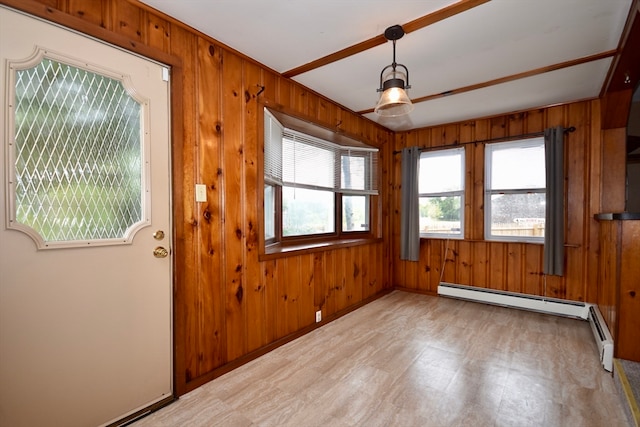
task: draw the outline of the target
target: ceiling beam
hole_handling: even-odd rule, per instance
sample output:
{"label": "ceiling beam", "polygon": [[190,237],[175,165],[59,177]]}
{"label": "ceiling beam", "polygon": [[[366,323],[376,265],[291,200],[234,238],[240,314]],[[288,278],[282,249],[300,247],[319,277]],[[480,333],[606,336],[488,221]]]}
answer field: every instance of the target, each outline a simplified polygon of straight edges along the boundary
{"label": "ceiling beam", "polygon": [[406,34],[421,29],[438,22],[456,15],[488,2],[489,0],[462,0],[458,2],[448,6],[435,12],[416,19],[401,26]]}
{"label": "ceiling beam", "polygon": [[[435,94],[415,98],[411,100],[414,104],[453,95],[480,89],[541,74],[548,72],[570,67],[586,63],[603,59],[614,56],[618,50],[611,50],[596,54],[539,68],[499,78],[458,88]],[[366,114],[371,113],[375,110],[372,108],[366,110],[358,111],[357,114]]]}
{"label": "ceiling beam", "polygon": [[[384,33],[369,39],[300,66],[282,73],[284,77],[290,78],[351,56],[381,45],[387,42]],[[468,10],[485,3],[491,0],[462,0],[437,11],[414,20],[402,25],[404,32],[409,33],[420,29]]]}

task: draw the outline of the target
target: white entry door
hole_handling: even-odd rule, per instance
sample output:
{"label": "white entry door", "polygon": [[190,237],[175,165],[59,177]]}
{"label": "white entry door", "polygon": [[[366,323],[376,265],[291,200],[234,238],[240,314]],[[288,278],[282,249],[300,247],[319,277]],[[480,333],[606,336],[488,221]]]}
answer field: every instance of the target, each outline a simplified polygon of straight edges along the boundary
{"label": "white entry door", "polygon": [[0,258],[0,426],[95,426],[108,424],[172,397],[172,299],[169,131],[169,73],[165,67],[108,45],[0,6]]}

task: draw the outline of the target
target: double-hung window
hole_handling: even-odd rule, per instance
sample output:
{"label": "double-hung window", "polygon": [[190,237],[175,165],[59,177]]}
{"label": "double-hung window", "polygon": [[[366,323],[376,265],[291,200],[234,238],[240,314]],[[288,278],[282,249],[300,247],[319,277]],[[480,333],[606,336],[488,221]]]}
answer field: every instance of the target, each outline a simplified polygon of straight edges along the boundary
{"label": "double-hung window", "polygon": [[[372,147],[342,145],[311,134],[317,126],[305,123],[308,133],[285,126],[265,107],[264,114],[264,203],[265,243],[271,243],[312,238],[352,236],[369,232],[371,219],[370,208],[370,196],[377,194],[377,149]],[[329,135],[328,131],[318,127],[318,134]]]}
{"label": "double-hung window", "polygon": [[464,238],[463,228],[464,222],[465,152],[463,146],[458,148],[421,152],[419,163],[419,203],[420,221],[419,225],[421,237],[437,237]]}
{"label": "double-hung window", "polygon": [[544,137],[509,142],[488,144],[485,148],[485,239],[490,240],[497,240],[543,242],[544,237],[545,215],[545,191],[546,193]]}

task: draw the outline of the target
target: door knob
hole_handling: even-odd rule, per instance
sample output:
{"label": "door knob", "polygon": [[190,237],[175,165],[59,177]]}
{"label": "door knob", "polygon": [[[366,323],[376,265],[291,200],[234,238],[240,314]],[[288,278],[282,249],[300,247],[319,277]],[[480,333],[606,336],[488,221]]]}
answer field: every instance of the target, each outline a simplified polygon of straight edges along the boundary
{"label": "door knob", "polygon": [[164,258],[168,256],[168,250],[163,247],[159,247],[156,247],[153,252],[154,257],[159,258]]}

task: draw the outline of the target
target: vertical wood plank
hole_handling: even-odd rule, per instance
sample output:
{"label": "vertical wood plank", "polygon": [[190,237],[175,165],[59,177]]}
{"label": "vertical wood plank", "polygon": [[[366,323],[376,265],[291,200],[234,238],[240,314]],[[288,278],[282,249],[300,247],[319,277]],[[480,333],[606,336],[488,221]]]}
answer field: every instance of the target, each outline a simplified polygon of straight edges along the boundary
{"label": "vertical wood plank", "polygon": [[447,239],[443,241],[445,258],[444,256],[444,271],[442,275],[442,281],[452,283],[456,282],[457,273],[457,269],[459,261],[458,242],[457,240],[451,240]]}
{"label": "vertical wood plank", "polygon": [[391,278],[390,272],[391,270],[391,265],[390,267],[392,256],[389,254],[388,245],[381,243],[377,245],[377,256],[378,260],[386,260],[386,262],[379,262],[376,266],[377,277],[376,290],[380,291],[384,289],[389,289],[393,288],[393,284]]}
{"label": "vertical wood plank", "polygon": [[335,292],[336,310],[339,311],[347,307],[348,303],[347,274],[347,261],[345,258],[346,251],[343,249],[338,249],[334,251],[335,255],[335,269],[333,270],[335,275],[334,281],[335,285]]}
{"label": "vertical wood plank", "polygon": [[267,308],[258,256],[259,248],[259,216],[258,201],[263,189],[259,187],[258,172],[259,168],[258,159],[262,159],[259,143],[262,130],[258,126],[258,115],[263,114],[258,104],[257,94],[262,83],[262,72],[258,66],[249,62],[243,62],[244,82],[244,107],[245,113],[243,158],[244,156],[244,188],[241,199],[244,206],[243,225],[243,231],[245,238],[245,247],[244,278],[246,294],[247,342],[247,351],[251,351],[268,344],[266,335],[265,320]]}
{"label": "vertical wood plank", "polygon": [[543,295],[542,280],[543,276],[542,269],[542,259],[543,245],[528,245],[526,248],[525,258],[524,285],[523,292],[527,294],[542,296]]}
{"label": "vertical wood plank", "polygon": [[523,292],[523,279],[522,244],[518,243],[506,243],[507,255],[507,274],[508,280],[506,280],[506,290],[519,293]]}
{"label": "vertical wood plank", "polygon": [[329,124],[333,124],[335,120],[334,113],[334,109],[331,104],[327,102],[324,98],[319,98],[316,116],[319,121]]}
{"label": "vertical wood plank", "polygon": [[265,294],[265,303],[266,307],[265,320],[266,336],[267,342],[271,343],[278,338],[279,318],[279,293],[277,275],[277,265],[275,260],[267,261],[261,263],[263,275]]}
{"label": "vertical wood plank", "polygon": [[[555,298],[566,299],[566,288],[564,278],[559,276],[545,275],[543,283],[545,290],[545,296],[547,296]],[[565,254],[568,256],[570,254]]]}
{"label": "vertical wood plank", "polygon": [[350,247],[342,250],[344,257],[344,263],[345,305],[343,308],[350,306],[353,302],[355,297],[356,279],[356,275],[359,275],[359,267],[356,263],[356,259],[354,255],[355,249],[356,248]]}
{"label": "vertical wood plank", "polygon": [[350,304],[353,304],[363,300],[363,288],[364,276],[366,276],[366,269],[363,263],[363,258],[362,254],[363,250],[362,246],[351,247],[349,252],[352,260],[353,290],[351,294],[351,299]]}
{"label": "vertical wood plank", "polygon": [[293,107],[296,111],[305,116],[309,116],[308,97],[308,91],[299,86],[296,85],[292,87],[292,92],[291,94]]}
{"label": "vertical wood plank", "polygon": [[[394,193],[393,184],[395,155],[393,153],[395,146],[394,137],[389,133],[389,142],[383,145],[380,151],[380,163],[382,171],[380,186],[379,207],[380,217],[378,220],[376,237],[384,238],[384,244],[380,243],[376,245],[377,262],[376,267],[376,284],[375,288],[378,290],[393,286],[392,278],[394,273],[393,264],[395,260],[392,246],[394,243],[393,239],[394,221],[392,199]],[[383,132],[377,132],[380,139]]]}
{"label": "vertical wood plank", "polygon": [[584,250],[587,254],[587,281],[589,285],[587,289],[586,298],[587,301],[598,301],[599,289],[602,285],[599,279],[598,271],[599,257],[599,246],[600,224],[594,219],[594,215],[602,212],[600,203],[602,196],[602,190],[601,186],[603,170],[602,153],[602,143],[599,130],[601,126],[600,120],[601,116],[599,100],[589,103],[590,111],[591,126],[589,136],[590,143],[589,148],[590,152],[589,157],[589,180],[586,184],[587,191],[589,192],[589,221],[590,225],[586,244]]}
{"label": "vertical wood plank", "polygon": [[286,315],[285,324],[285,336],[299,329],[300,307],[299,301],[300,299],[302,278],[301,265],[301,256],[294,256],[278,261],[285,261],[283,289],[285,288],[284,303],[287,307],[285,311]]}
{"label": "vertical wood plank", "polygon": [[166,20],[162,19],[155,15],[151,14],[147,14],[147,23],[144,38],[145,42],[151,47],[161,50],[164,52],[168,52],[171,41],[171,26]]}
{"label": "vertical wood plank", "polygon": [[437,289],[438,284],[442,281],[446,281],[444,278],[444,272],[446,271],[447,267],[445,260],[445,251],[446,245],[444,241],[440,240],[428,240],[431,247],[430,254],[432,270],[431,279],[428,285],[428,290]]}
{"label": "vertical wood plank", "polygon": [[245,206],[241,197],[238,204],[238,195],[244,195],[245,176],[244,143],[244,121],[233,118],[244,118],[243,60],[237,56],[223,53],[222,70],[222,106],[224,113],[222,127],[223,136],[222,141],[223,165],[222,169],[224,214],[223,219],[223,265],[225,289],[225,320],[228,361],[234,360],[246,353],[247,349],[246,334],[246,311],[244,273],[246,238],[244,230]]}
{"label": "vertical wood plank", "polygon": [[198,375],[202,375],[227,362],[224,322],[224,291],[220,285],[221,281],[222,251],[218,249],[221,245],[222,237],[220,232],[222,220],[220,215],[222,203],[221,182],[218,172],[221,167],[220,149],[221,145],[220,119],[221,111],[220,103],[208,101],[219,96],[220,87],[222,52],[202,39],[198,39],[197,52],[198,104],[197,108],[198,126],[198,176],[189,185],[190,190],[195,188],[195,183],[204,184],[207,189],[207,202],[198,203],[197,239],[201,246],[196,251],[199,255],[198,272],[199,294],[195,302],[199,305],[199,318],[200,332],[197,358],[199,362]]}
{"label": "vertical wood plank", "polygon": [[637,257],[640,252],[640,221],[619,221],[618,229],[619,235],[618,272],[619,276],[618,293],[618,316],[617,321],[618,335],[616,356],[627,360],[640,361],[640,264]]}
{"label": "vertical wood plank", "polygon": [[[602,200],[601,209],[605,212],[620,212],[624,211],[625,206],[625,168],[618,168],[608,167],[606,172],[602,177],[602,188],[607,190],[602,192]],[[626,128],[603,130],[602,165],[621,165],[626,163]]]}
{"label": "vertical wood plank", "polygon": [[584,184],[588,181],[588,132],[584,125],[587,103],[580,104],[566,107],[569,122],[576,126],[576,131],[565,135],[565,148],[566,194],[566,205],[565,242],[571,246],[566,248],[566,298],[584,302],[586,290],[585,263],[584,252],[579,246],[586,242],[585,238],[589,231],[585,228],[589,225],[589,220],[586,216],[590,211],[584,207],[589,206],[587,192]]}
{"label": "vertical wood plank", "polygon": [[488,138],[500,138],[504,137],[508,135],[507,130],[507,116],[501,116],[489,119],[490,127],[490,132]]}
{"label": "vertical wood plank", "polygon": [[[485,175],[484,171],[485,157],[485,148],[484,144],[474,144],[472,148],[473,156],[468,161],[473,162],[473,180],[471,189],[472,193],[472,201],[473,203],[471,211],[472,217],[472,223],[471,238],[475,240],[484,240],[484,213]],[[488,120],[477,121],[475,128],[477,140],[487,140],[490,136],[490,129]],[[467,189],[466,194],[468,195],[470,191]]]}
{"label": "vertical wood plank", "polygon": [[111,23],[112,12],[110,7],[113,2],[110,2],[98,0],[67,0],[67,10],[70,15],[80,18],[86,21],[108,29],[113,30]]}
{"label": "vertical wood plank", "polygon": [[402,263],[404,266],[404,274],[402,274],[402,286],[406,288],[415,289],[417,284],[418,274],[419,262],[409,261],[403,261]]}
{"label": "vertical wood plank", "polygon": [[505,267],[506,257],[506,244],[498,242],[491,242],[489,245],[489,262],[488,267],[490,272],[489,277],[489,282],[488,284],[489,288],[501,290],[506,290],[507,284],[507,280]]}
{"label": "vertical wood plank", "polygon": [[472,244],[473,250],[472,256],[473,258],[473,262],[472,279],[470,285],[481,287],[487,287],[488,266],[487,247],[487,243],[483,242],[475,242]]}
{"label": "vertical wood plank", "polygon": [[617,341],[616,308],[617,304],[618,278],[617,260],[618,250],[618,233],[617,224],[613,221],[603,221],[600,225],[601,232],[599,238],[599,247],[600,253],[599,268],[600,266],[598,281],[604,285],[600,287],[597,299],[598,307],[613,336],[615,342]]}
{"label": "vertical wood plank", "polygon": [[314,254],[314,304],[315,310],[322,310],[323,318],[324,318],[328,315],[326,307],[326,299],[328,295],[326,275],[325,272],[325,252],[324,252]]}
{"label": "vertical wood plank", "polygon": [[297,286],[299,292],[297,304],[298,306],[298,324],[296,330],[314,324],[315,320],[314,289],[315,284],[314,271],[314,255],[304,255],[299,257],[300,259],[300,281]]}
{"label": "vertical wood plank", "polygon": [[113,21],[110,28],[132,40],[141,41],[145,38],[145,33],[147,26],[145,25],[146,13],[135,5],[128,2],[119,2],[112,13]]}
{"label": "vertical wood plank", "polygon": [[474,264],[472,254],[471,243],[466,241],[458,241],[457,257],[456,262],[457,266],[456,271],[456,283],[467,285],[473,285],[472,281]]}
{"label": "vertical wood plank", "polygon": [[334,314],[338,311],[336,298],[337,288],[339,284],[337,281],[336,266],[336,250],[332,250],[324,253],[325,268],[324,269],[325,276],[324,277],[324,287],[326,294],[325,299],[326,313],[327,317]]}
{"label": "vertical wood plank", "polygon": [[376,264],[379,262],[378,257],[378,251],[377,249],[378,245],[371,245],[363,249],[361,262],[362,286],[362,298],[366,299],[374,295],[376,290]]}
{"label": "vertical wood plank", "polygon": [[276,102],[278,97],[279,85],[279,79],[277,75],[270,71],[262,70],[262,83],[264,90],[260,96],[262,100],[268,100],[266,101]]}
{"label": "vertical wood plank", "polygon": [[[180,279],[175,292],[175,302],[176,393],[184,393],[189,382],[199,375],[198,362],[199,344],[202,333],[199,320],[201,316],[199,306],[201,287],[201,281],[199,265],[199,241],[195,232],[199,218],[195,204],[194,187],[196,167],[184,167],[184,165],[197,165],[197,148],[195,142],[197,133],[196,122],[190,118],[196,116],[196,98],[186,98],[180,103],[178,109],[173,109],[174,114],[181,113],[177,121],[182,124],[182,135],[174,133],[174,144],[181,143],[179,163],[174,155],[174,176],[182,176],[177,180],[182,191],[183,203],[174,204],[174,212],[180,212],[178,216],[184,221],[175,224],[176,273]],[[179,74],[180,82],[172,83],[189,93],[195,93],[196,71],[196,38],[184,31],[175,30],[171,42],[171,54],[182,52],[183,64]],[[181,175],[175,174],[178,167],[183,166],[180,170],[185,172]],[[196,262],[189,262],[188,254],[192,255]]]}
{"label": "vertical wood plank", "polygon": [[[461,225],[463,229],[463,237],[466,239],[473,239],[473,222],[475,218],[474,211],[476,205],[473,192],[475,175],[473,156],[474,146],[470,144],[464,147],[465,151],[464,173],[464,201],[463,212],[464,220]],[[459,125],[459,142],[466,144],[474,140],[475,134],[475,127],[473,122],[466,122]]]}
{"label": "vertical wood plank", "polygon": [[288,334],[288,319],[290,316],[289,310],[290,306],[286,303],[289,297],[287,286],[286,287],[288,264],[289,258],[275,260],[274,277],[274,283],[277,290],[277,303],[275,309],[275,320],[276,326],[275,335],[275,339],[282,338]]}
{"label": "vertical wood plank", "polygon": [[508,128],[507,135],[520,135],[524,134],[526,113],[516,113],[508,116],[507,119],[507,130]]}
{"label": "vertical wood plank", "polygon": [[[411,136],[411,133],[404,133],[394,138],[394,150],[395,154],[392,160],[392,181],[390,184],[391,201],[393,208],[391,212],[392,219],[391,252],[393,258],[392,269],[392,282],[394,286],[405,286],[405,270],[404,261],[400,261],[400,230],[401,194],[402,188],[401,183],[402,157],[399,153],[403,148],[408,147],[408,140]],[[410,142],[414,139],[409,139]]]}
{"label": "vertical wood plank", "polygon": [[431,252],[431,239],[422,239],[420,246],[420,257],[418,274],[417,279],[417,283],[415,284],[415,288],[422,291],[431,291],[432,274],[435,274],[432,263]]}
{"label": "vertical wood plank", "polygon": [[292,82],[287,80],[282,77],[278,77],[277,80],[276,102],[283,105],[291,105],[292,95]]}
{"label": "vertical wood plank", "polygon": [[526,113],[526,117],[525,126],[522,133],[532,133],[544,131],[545,109],[537,109],[535,110],[531,110]]}

